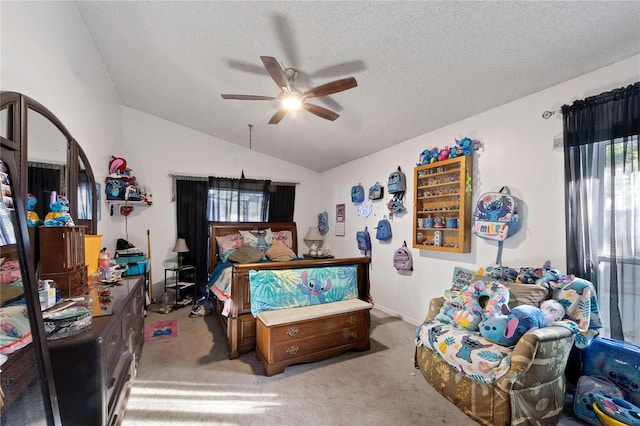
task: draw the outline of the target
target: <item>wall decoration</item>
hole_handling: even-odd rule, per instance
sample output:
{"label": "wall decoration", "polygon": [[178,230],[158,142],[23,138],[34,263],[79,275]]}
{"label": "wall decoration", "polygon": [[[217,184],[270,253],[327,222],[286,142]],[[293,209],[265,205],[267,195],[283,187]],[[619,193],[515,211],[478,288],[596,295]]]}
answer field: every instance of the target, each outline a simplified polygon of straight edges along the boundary
{"label": "wall decoration", "polygon": [[335,236],[345,236],[345,212],[346,214],[345,204],[336,204],[336,217]]}

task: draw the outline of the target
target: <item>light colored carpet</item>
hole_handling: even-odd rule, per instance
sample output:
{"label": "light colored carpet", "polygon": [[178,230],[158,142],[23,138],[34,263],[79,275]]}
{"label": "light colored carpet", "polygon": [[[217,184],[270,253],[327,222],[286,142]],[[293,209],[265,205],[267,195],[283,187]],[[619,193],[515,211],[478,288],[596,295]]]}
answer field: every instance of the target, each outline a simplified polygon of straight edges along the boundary
{"label": "light colored carpet", "polygon": [[[166,314],[155,313],[152,304],[145,322],[178,319],[179,331],[177,338],[146,342],[135,382],[131,391],[123,426],[154,425],[363,425],[472,425],[476,424],[430,386],[413,364],[415,326],[375,309],[372,312],[371,351],[350,352],[319,362],[288,366],[283,374],[266,377],[254,351],[235,360],[228,360],[228,348],[221,324],[216,316],[189,318],[189,307]],[[580,424],[563,420],[562,425]]]}

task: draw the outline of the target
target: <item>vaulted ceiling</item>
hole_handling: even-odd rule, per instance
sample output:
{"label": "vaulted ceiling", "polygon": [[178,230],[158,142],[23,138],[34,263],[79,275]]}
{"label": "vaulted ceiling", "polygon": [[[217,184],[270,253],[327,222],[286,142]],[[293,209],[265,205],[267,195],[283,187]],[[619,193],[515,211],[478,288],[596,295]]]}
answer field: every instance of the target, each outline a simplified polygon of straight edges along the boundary
{"label": "vaulted ceiling", "polygon": [[[578,1],[475,2],[265,1],[172,1],[79,1],[75,3],[124,105],[248,148],[251,124],[251,149],[321,172],[640,53],[640,2]],[[287,114],[278,125],[267,124],[280,105],[277,100],[222,100],[221,93],[275,96],[281,91],[263,65],[260,56],[274,56],[284,68],[296,68],[300,75],[294,84],[301,92],[334,80],[354,76],[358,87],[308,101],[341,115],[333,122],[303,110]]]}

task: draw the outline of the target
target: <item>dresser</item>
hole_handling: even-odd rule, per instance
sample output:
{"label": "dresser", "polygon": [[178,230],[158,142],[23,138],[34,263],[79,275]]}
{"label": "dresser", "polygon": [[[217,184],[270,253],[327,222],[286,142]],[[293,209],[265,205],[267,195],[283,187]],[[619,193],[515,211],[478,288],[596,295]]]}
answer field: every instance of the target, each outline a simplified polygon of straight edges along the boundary
{"label": "dresser", "polygon": [[[94,302],[94,315],[90,329],[77,335],[49,342],[50,355],[63,425],[115,425],[120,423],[123,418],[130,389],[135,377],[144,342],[144,276],[134,276],[121,279],[118,286],[109,286],[113,298],[106,307]],[[96,310],[104,315],[95,317]]]}
{"label": "dresser", "polygon": [[40,226],[38,230],[40,280],[50,279],[55,281],[57,289],[61,290],[61,298],[77,297],[85,293],[87,282],[87,268],[85,262],[85,254],[84,243],[85,227],[81,226],[67,227],[48,227]]}

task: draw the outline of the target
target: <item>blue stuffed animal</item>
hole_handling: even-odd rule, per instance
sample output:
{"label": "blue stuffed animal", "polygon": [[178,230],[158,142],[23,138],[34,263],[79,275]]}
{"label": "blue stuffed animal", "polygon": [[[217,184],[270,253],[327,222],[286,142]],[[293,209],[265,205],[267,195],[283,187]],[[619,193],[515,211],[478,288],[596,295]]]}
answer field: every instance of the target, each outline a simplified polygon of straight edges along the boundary
{"label": "blue stuffed animal", "polygon": [[532,329],[546,327],[546,320],[543,311],[534,306],[528,305],[521,305],[509,310],[508,305],[504,304],[501,309],[502,314],[497,314],[482,321],[479,326],[479,333],[486,339],[497,344],[504,346],[514,346],[526,332]]}
{"label": "blue stuffed animal", "polygon": [[33,227],[41,225],[42,221],[39,216],[34,210],[35,206],[37,203],[37,198],[33,194],[29,193],[27,197],[27,206],[28,210],[27,215],[27,226]]}
{"label": "blue stuffed animal", "polygon": [[67,198],[61,195],[59,196],[56,191],[51,191],[50,212],[45,216],[44,225],[48,227],[65,226],[75,226],[69,212],[69,204]]}

